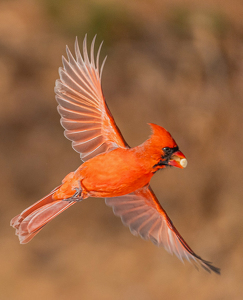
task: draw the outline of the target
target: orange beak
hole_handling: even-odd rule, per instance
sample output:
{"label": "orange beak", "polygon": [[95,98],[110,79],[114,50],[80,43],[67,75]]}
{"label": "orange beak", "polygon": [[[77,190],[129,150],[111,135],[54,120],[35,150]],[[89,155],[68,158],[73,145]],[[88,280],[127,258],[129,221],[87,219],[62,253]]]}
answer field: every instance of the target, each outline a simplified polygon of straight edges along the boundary
{"label": "orange beak", "polygon": [[180,151],[176,151],[171,157],[171,158],[168,163],[168,165],[173,166],[180,168],[185,168],[187,165],[187,160],[183,153]]}

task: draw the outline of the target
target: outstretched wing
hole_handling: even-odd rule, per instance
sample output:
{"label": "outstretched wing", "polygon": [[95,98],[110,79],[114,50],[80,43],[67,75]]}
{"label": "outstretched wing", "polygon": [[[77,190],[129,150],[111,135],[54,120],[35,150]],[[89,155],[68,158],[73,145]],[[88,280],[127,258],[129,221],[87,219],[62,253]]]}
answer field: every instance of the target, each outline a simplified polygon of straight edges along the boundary
{"label": "outstretched wing", "polygon": [[89,59],[87,48],[87,41],[86,36],[83,42],[83,58],[80,52],[77,39],[75,43],[75,50],[76,60],[67,46],[67,51],[68,61],[63,56],[63,68],[59,69],[60,78],[56,82],[55,91],[56,95],[56,99],[59,105],[58,110],[61,116],[61,123],[65,130],[64,134],[68,139],[72,141],[72,145],[73,149],[80,153],[81,160],[85,161],[99,154],[110,150],[117,147],[128,147],[125,141],[116,125],[103,96],[101,85],[101,76],[105,58],[99,70],[99,57],[102,44],[99,47],[96,59],[94,53],[95,38],[92,40],[90,58]]}
{"label": "outstretched wing", "polygon": [[155,245],[164,247],[169,253],[174,254],[181,260],[186,259],[196,265],[200,265],[209,272],[213,271],[219,274],[221,269],[215,267],[209,262],[204,260],[194,253],[194,252],[187,244],[177,230],[168,216],[159,203],[155,195],[150,187],[143,187],[130,194],[122,196],[110,198],[106,198],[105,201],[107,205],[112,207],[115,215],[121,217],[123,223],[130,228],[132,234],[139,235],[146,240],[150,239]]}

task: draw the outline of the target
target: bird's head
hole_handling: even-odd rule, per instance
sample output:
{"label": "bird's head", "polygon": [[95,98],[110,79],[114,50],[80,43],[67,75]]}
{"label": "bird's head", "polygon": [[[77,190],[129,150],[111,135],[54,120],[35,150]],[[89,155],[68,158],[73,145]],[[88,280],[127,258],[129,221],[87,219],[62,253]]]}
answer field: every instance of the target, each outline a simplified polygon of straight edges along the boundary
{"label": "bird's head", "polygon": [[149,123],[152,129],[153,133],[149,140],[148,139],[151,149],[153,149],[153,158],[154,158],[156,162],[153,167],[156,170],[163,168],[167,166],[174,166],[180,168],[184,168],[187,166],[187,162],[186,158],[183,153],[179,150],[178,146],[168,131],[167,131],[162,127],[152,123]]}

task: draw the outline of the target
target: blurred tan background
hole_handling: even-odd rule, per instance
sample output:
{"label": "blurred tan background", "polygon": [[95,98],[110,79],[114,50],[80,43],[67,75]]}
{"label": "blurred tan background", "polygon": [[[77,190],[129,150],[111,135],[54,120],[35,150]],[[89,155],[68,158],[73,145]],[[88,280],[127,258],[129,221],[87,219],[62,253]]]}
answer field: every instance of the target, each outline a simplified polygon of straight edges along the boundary
{"label": "blurred tan background", "polygon": [[[57,1],[53,0],[10,0],[0,2],[0,174],[1,195],[0,299],[6,300],[39,299],[61,300],[70,299],[104,300],[211,299],[243,299],[243,276],[242,173],[243,62],[243,2],[239,0],[224,1],[210,0],[199,1],[189,0],[135,0],[131,1],[105,0],[88,1],[68,0]],[[175,256],[171,256],[163,249],[132,235],[101,199],[89,199],[71,208],[50,223],[28,245],[20,245],[9,223],[11,218],[42,197],[59,184],[67,173],[76,169],[80,165],[79,155],[72,150],[70,142],[64,136],[59,121],[53,89],[66,43],[72,51],[76,35],[81,43],[87,32],[89,44],[96,33],[98,43],[104,40],[101,58],[108,54],[102,80],[105,97],[117,123],[130,146],[141,144],[151,134],[147,122],[153,122],[163,126],[171,132],[188,159],[188,167],[184,170],[172,168],[158,172],[152,181],[152,186],[165,209],[182,235],[196,253],[222,269],[222,275],[209,274],[203,270],[198,271],[189,263],[182,264]]]}

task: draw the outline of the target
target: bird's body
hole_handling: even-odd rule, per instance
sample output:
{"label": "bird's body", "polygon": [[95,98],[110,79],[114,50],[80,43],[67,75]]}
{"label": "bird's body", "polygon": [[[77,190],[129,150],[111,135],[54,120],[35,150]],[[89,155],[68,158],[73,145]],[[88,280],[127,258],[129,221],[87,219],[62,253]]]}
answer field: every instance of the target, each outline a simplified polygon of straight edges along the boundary
{"label": "bird's body", "polygon": [[75,45],[76,61],[67,47],[68,61],[63,57],[63,68],[59,69],[60,80],[57,80],[55,89],[57,102],[59,103],[58,110],[61,116],[61,123],[65,130],[65,136],[72,141],[73,148],[77,151],[84,162],[76,171],[70,173],[63,179],[62,184],[46,196],[12,219],[11,224],[15,229],[21,243],[27,243],[51,220],[63,211],[74,204],[88,197],[100,197],[106,199],[106,204],[112,207],[115,214],[121,217],[124,224],[128,226],[133,234],[139,235],[145,239],[149,239],[158,246],[162,245],[168,251],[177,255],[181,260],[186,259],[200,265],[208,271],[219,273],[219,269],[215,267],[195,254],[183,239],[161,206],[149,185],[151,178],[159,169],[163,169],[169,166],[184,168],[187,162],[185,157],[168,131],[158,125],[150,124],[153,134],[142,144],[133,148],[129,147],[122,136],[108,108],[103,96],[100,80],[104,62],[99,71],[99,62],[100,46],[95,62],[94,55],[94,39],[91,46],[90,60],[87,53],[86,37],[83,46],[83,58],[80,52],[77,41]]}
{"label": "bird's body", "polygon": [[74,172],[70,173],[65,183],[57,190],[53,196],[54,199],[59,200],[63,199],[66,197],[72,197],[75,193],[74,188],[79,188],[80,183],[85,196],[81,198],[94,197],[111,197],[124,195],[134,191],[148,184],[153,175],[152,170],[145,166],[141,162],[141,158],[138,157],[133,149],[123,149],[119,148],[107,153],[99,155],[86,162],[82,165]]}
{"label": "bird's body", "polygon": [[[108,152],[100,154],[83,163],[76,171],[69,174],[65,178],[61,187],[57,190],[53,196],[54,199],[59,200],[71,197],[75,194],[75,187],[77,190],[81,186],[83,194],[82,199],[89,197],[113,197],[128,194],[148,184],[156,171],[162,168],[165,168],[165,165],[160,166],[156,165],[161,158],[163,145],[169,145],[173,148],[176,144],[167,131],[159,126],[154,124],[150,124],[154,131],[151,137],[141,145],[133,148],[117,148]],[[159,139],[158,131],[166,134],[167,139]],[[180,154],[183,159],[184,155]],[[169,138],[170,143],[167,142]]]}

